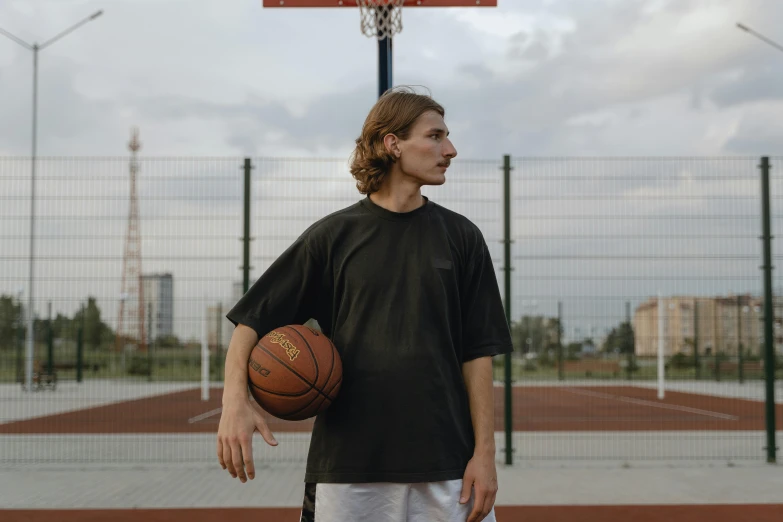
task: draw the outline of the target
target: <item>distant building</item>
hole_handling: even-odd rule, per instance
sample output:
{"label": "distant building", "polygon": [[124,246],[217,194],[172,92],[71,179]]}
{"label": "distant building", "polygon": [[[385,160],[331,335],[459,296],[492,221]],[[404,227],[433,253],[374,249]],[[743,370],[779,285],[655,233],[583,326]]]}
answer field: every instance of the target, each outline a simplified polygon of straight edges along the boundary
{"label": "distant building", "polygon": [[173,335],[173,277],[171,273],[151,274],[142,275],[142,281],[144,296],[144,302],[145,324],[149,339],[155,340],[161,337]]}
{"label": "distant building", "polygon": [[[701,297],[679,296],[663,298],[663,324],[664,354],[670,356],[678,353],[693,355],[693,345],[698,342],[699,355],[714,355],[716,351],[728,355],[737,355],[740,342],[745,354],[759,355],[763,342],[763,304],[761,299],[750,295],[723,297]],[[651,298],[637,307],[633,320],[636,354],[640,356],[653,356],[657,354],[659,339],[658,298]],[[775,315],[780,318],[781,302],[776,305]],[[780,353],[780,339],[776,339],[776,344]]]}

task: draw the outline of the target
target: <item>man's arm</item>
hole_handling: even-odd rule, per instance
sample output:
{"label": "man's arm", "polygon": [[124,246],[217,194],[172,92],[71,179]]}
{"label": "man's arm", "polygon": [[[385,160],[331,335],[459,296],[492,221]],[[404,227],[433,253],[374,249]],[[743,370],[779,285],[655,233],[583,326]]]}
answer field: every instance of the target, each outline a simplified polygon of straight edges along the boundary
{"label": "man's arm", "polygon": [[224,407],[227,402],[232,402],[242,398],[247,398],[248,375],[247,366],[248,360],[253,348],[259,340],[258,334],[251,328],[239,323],[235,329],[231,338],[225,361],[224,390],[222,400]]}
{"label": "man's arm", "polygon": [[498,486],[495,459],[493,370],[491,357],[481,357],[462,364],[463,374],[468,394],[475,441],[474,455],[468,464],[463,480],[463,486],[460,502],[465,503],[469,498],[472,487],[475,493],[474,507],[466,522],[477,522],[484,519],[489,513],[494,505]]}
{"label": "man's arm", "polygon": [[249,396],[247,387],[248,383],[247,363],[251,352],[258,341],[258,335],[252,328],[239,324],[233,332],[226,357],[222,409],[217,438],[217,455],[222,468],[228,470],[232,477],[237,478],[243,483],[248,479],[253,480],[255,473],[252,451],[252,435],[257,430],[268,444],[275,446],[277,442],[266,424],[261,409]]}

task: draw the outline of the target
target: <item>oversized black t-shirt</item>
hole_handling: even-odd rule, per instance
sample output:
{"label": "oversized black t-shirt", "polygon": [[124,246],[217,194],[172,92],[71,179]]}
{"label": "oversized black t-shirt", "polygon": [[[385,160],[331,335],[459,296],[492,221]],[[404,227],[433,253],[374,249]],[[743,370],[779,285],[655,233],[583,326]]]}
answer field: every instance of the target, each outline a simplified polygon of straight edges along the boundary
{"label": "oversized black t-shirt", "polygon": [[512,351],[511,339],[490,254],[480,230],[466,218],[431,201],[410,212],[398,213],[381,208],[368,197],[313,224],[272,264],[226,316],[235,324],[250,326],[261,336],[285,324],[301,324],[313,317],[339,350],[343,368],[343,381],[336,401],[315,419],[307,463],[305,482],[422,482],[461,479],[474,450],[474,435],[461,364],[473,359]]}

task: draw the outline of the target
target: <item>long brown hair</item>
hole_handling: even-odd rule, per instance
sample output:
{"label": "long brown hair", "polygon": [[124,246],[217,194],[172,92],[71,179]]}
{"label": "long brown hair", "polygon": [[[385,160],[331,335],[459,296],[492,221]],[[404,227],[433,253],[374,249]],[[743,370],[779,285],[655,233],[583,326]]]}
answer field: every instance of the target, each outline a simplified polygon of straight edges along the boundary
{"label": "long brown hair", "polygon": [[356,146],[351,156],[350,172],[357,181],[356,186],[361,194],[370,194],[378,191],[395,158],[386,148],[383,139],[388,134],[393,134],[402,140],[408,139],[413,123],[425,112],[435,111],[444,117],[445,109],[428,95],[419,94],[407,87],[391,89],[383,94],[370,111],[364,123],[361,134],[356,140]]}

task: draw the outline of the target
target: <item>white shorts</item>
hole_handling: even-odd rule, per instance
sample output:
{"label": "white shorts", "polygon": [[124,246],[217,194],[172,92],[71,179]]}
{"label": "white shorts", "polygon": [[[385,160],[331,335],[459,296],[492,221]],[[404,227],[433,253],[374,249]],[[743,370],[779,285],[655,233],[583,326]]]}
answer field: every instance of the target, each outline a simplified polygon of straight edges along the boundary
{"label": "white shorts", "polygon": [[[448,481],[417,483],[377,483],[343,484],[322,483],[305,485],[305,495],[300,521],[306,522],[465,522],[473,507],[473,493],[466,504],[460,504],[459,499],[462,489],[462,479]],[[494,508],[482,522],[496,522]]]}

